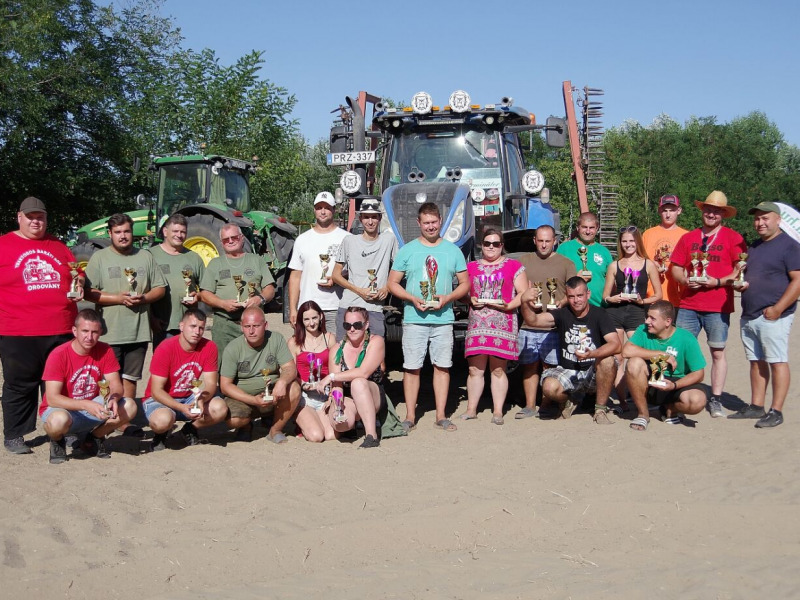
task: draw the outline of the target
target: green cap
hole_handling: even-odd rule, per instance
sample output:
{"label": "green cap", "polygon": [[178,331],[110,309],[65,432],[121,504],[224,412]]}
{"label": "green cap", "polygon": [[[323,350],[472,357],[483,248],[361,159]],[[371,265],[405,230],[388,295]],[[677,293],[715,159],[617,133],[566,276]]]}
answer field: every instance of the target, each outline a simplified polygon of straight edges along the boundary
{"label": "green cap", "polygon": [[772,212],[777,213],[780,217],[781,213],[780,207],[774,202],[768,201],[763,201],[748,211],[748,214],[753,214],[757,211],[768,212]]}

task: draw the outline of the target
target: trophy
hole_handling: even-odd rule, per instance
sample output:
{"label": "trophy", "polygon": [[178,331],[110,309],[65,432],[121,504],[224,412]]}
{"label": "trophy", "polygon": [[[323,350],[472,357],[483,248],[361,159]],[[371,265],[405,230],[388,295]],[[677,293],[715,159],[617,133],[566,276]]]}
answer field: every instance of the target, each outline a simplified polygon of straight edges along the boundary
{"label": "trophy", "polygon": [[479,289],[479,298],[480,303],[485,304],[499,305],[504,303],[502,296],[502,288],[504,281],[503,275],[493,273],[490,275],[481,275],[478,277]]}
{"label": "trophy", "polygon": [[369,281],[368,288],[368,292],[371,294],[378,294],[377,275],[377,269],[367,269],[367,273]]}
{"label": "trophy", "polygon": [[665,388],[667,384],[667,381],[664,377],[664,373],[668,365],[667,360],[667,356],[662,354],[655,356],[650,359],[650,368],[651,374],[647,384],[652,387]]}
{"label": "trophy", "polygon": [[701,266],[700,259],[700,253],[694,251],[691,255],[691,264],[689,282],[701,282],[700,271]]}
{"label": "trophy", "polygon": [[547,310],[554,310],[558,308],[555,298],[558,285],[556,278],[548,278],[546,282],[547,290],[548,290],[549,300],[546,306]]}
{"label": "trophy", "polygon": [[635,291],[635,281],[637,281],[641,271],[634,270],[630,267],[626,267],[623,272],[625,279],[625,285],[620,297],[625,300],[636,300],[639,296]]}
{"label": "trophy", "polygon": [[190,411],[191,415],[198,415],[202,413],[202,410],[199,405],[199,400],[204,381],[198,378],[194,378],[191,382],[192,387],[191,391],[193,398],[193,402]]}
{"label": "trophy", "polygon": [[698,281],[703,283],[708,280],[707,268],[709,263],[709,252],[702,252],[700,255],[700,263],[702,267],[701,275]]}
{"label": "trophy", "polygon": [[542,309],[542,298],[541,300],[542,294],[543,286],[542,282],[534,282],[533,287],[536,295],[536,299],[534,303],[534,308]]}
{"label": "trophy", "polygon": [[590,351],[590,347],[592,342],[587,325],[580,325],[578,333],[578,342],[576,352],[584,354]]}
{"label": "trophy", "polygon": [[131,298],[139,297],[140,295],[135,291],[137,283],[136,280],[137,273],[135,269],[131,268],[125,268],[124,271],[125,276],[128,282],[129,289],[128,294]]}
{"label": "trophy", "polygon": [[236,302],[243,307],[245,303],[241,300],[241,296],[243,291],[246,284],[241,280],[243,279],[241,275],[233,275],[232,278],[234,282],[237,291]]}
{"label": "trophy", "polygon": [[322,285],[327,283],[327,270],[329,265],[330,259],[330,254],[320,254],[319,257],[322,270],[321,276],[319,281]]}
{"label": "trophy", "polygon": [[739,268],[739,272],[733,284],[736,289],[742,289],[745,284],[745,279],[744,275],[747,265],[746,261],[748,257],[748,253],[739,253],[739,261],[736,266]]}
{"label": "trophy", "polygon": [[343,394],[341,388],[336,387],[331,391],[330,398],[334,407],[334,417],[333,415],[334,422],[338,424],[346,421],[346,417],[344,413]]}
{"label": "trophy", "polygon": [[272,402],[274,398],[270,393],[269,387],[270,383],[270,369],[262,369],[261,374],[265,384],[265,389],[263,398],[265,402]]}
{"label": "trophy", "polygon": [[659,272],[664,274],[667,270],[667,268],[671,255],[670,248],[668,244],[664,244],[659,248],[657,250],[655,256],[655,262],[657,263]]}
{"label": "trophy", "polygon": [[252,281],[247,283],[248,291],[248,297],[251,298],[257,295],[258,291],[257,290],[257,282]]}
{"label": "trophy", "polygon": [[110,385],[107,380],[102,379],[97,382],[98,384],[99,392],[103,400],[103,409],[106,414],[110,415],[112,411],[111,411],[108,403],[108,399],[110,394]]}
{"label": "trophy", "polygon": [[585,246],[580,246],[578,249],[578,253],[582,266],[580,271],[578,271],[577,275],[585,279],[587,282],[591,280],[593,274],[587,269],[588,252],[588,248]]}
{"label": "trophy", "polygon": [[72,278],[69,291],[67,294],[67,299],[75,299],[80,297],[78,280],[79,276],[78,262],[67,262],[70,270],[70,274]]}
{"label": "trophy", "polygon": [[[438,265],[434,257],[428,255],[425,261],[425,267],[428,278],[425,286],[428,291],[428,293],[423,292],[424,296],[423,300],[426,307],[440,308],[440,302],[437,297],[436,284],[438,276]],[[423,281],[419,283],[422,290],[422,286]],[[425,298],[429,298],[429,300],[425,300]]]}
{"label": "trophy", "polygon": [[191,269],[183,269],[182,272],[183,280],[185,284],[185,294],[181,302],[190,303],[195,299],[190,295],[192,290],[193,284],[193,273]]}

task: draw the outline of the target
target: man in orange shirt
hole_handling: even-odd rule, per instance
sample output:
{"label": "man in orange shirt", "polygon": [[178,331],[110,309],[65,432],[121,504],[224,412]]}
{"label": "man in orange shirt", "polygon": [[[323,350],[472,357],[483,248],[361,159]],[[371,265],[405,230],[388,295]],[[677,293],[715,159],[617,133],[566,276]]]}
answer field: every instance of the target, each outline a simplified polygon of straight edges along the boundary
{"label": "man in orange shirt", "polygon": [[[663,298],[678,308],[680,301],[680,289],[671,272],[669,257],[678,241],[687,231],[677,225],[677,219],[682,211],[679,198],[675,195],[665,195],[660,198],[658,211],[661,219],[660,225],[647,229],[643,234],[644,247],[648,255],[659,267]],[[653,294],[652,285],[649,284],[648,295]]]}

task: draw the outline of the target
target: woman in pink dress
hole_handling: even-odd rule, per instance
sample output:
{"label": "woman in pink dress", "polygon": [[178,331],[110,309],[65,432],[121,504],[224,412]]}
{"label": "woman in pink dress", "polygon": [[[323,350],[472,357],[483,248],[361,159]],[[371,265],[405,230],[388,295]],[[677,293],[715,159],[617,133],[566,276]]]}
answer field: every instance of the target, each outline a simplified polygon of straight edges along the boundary
{"label": "woman in pink dress", "polygon": [[503,425],[503,405],[507,395],[508,381],[505,373],[507,361],[518,359],[517,337],[518,333],[517,311],[522,293],[527,287],[527,278],[521,263],[504,255],[504,238],[500,231],[492,228],[485,230],[482,243],[483,258],[469,263],[466,269],[471,282],[470,303],[465,355],[468,361],[469,371],[467,382],[467,410],[460,418],[468,420],[477,418],[477,409],[484,387],[484,374],[488,364],[491,371],[491,389],[493,401],[493,411],[492,424]]}

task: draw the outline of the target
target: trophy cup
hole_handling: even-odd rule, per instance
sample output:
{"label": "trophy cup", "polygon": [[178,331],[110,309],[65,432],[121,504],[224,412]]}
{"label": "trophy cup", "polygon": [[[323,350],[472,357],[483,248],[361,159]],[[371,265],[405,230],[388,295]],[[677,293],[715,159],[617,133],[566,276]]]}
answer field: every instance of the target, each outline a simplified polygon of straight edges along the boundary
{"label": "trophy cup", "polygon": [[419,282],[421,294],[422,301],[424,306],[429,306],[428,300],[429,286],[429,282],[425,280]]}
{"label": "trophy cup", "polygon": [[321,276],[319,281],[322,285],[327,283],[327,272],[330,260],[330,254],[320,254],[319,257],[322,270]]}
{"label": "trophy cup", "polygon": [[70,274],[72,278],[69,291],[67,294],[67,299],[75,299],[80,297],[78,280],[79,276],[78,262],[67,262],[70,270]]}
{"label": "trophy cup", "polygon": [[555,298],[558,285],[556,278],[548,278],[546,282],[547,290],[548,290],[549,300],[546,306],[548,311],[558,309]]}
{"label": "trophy cup", "polygon": [[671,256],[669,244],[663,244],[656,252],[655,259],[660,273],[665,273]]}
{"label": "trophy cup", "polygon": [[334,416],[333,418],[335,423],[342,423],[346,421],[346,417],[344,413],[343,394],[341,388],[336,387],[331,391],[330,398],[334,407]]}
{"label": "trophy cup", "polygon": [[190,303],[193,301],[193,297],[190,295],[192,290],[193,284],[193,273],[191,269],[183,269],[182,272],[183,280],[185,284],[185,294],[181,302]]}
{"label": "trophy cup", "polygon": [[578,253],[582,266],[581,270],[576,274],[585,279],[587,282],[591,280],[593,274],[587,269],[588,252],[588,248],[585,246],[580,246],[578,249]]}
{"label": "trophy cup", "polygon": [[136,286],[137,284],[136,279],[137,273],[135,269],[131,268],[125,268],[124,271],[125,276],[128,282],[129,289],[128,294],[131,298],[135,298],[141,296],[136,291]]}
{"label": "trophy cup", "polygon": [[367,269],[367,273],[369,281],[368,288],[368,292],[371,294],[378,294],[377,275],[377,269]]}
{"label": "trophy cup", "polygon": [[479,275],[478,280],[480,289],[479,296],[480,303],[485,304],[497,305],[505,303],[502,299],[502,288],[504,281],[503,275],[493,273],[490,275]]}
{"label": "trophy cup", "polygon": [[659,388],[666,388],[667,382],[664,377],[664,373],[668,365],[666,355],[658,355],[649,359],[651,364],[650,365],[651,374],[648,383],[649,386]]}
{"label": "trophy cup", "polygon": [[194,378],[191,382],[192,387],[191,391],[193,398],[193,402],[190,411],[191,415],[198,415],[202,413],[202,410],[199,405],[199,400],[201,392],[204,382],[202,379]]}
{"label": "trophy cup", "polygon": [[[429,294],[425,295],[431,299],[425,302],[425,307],[431,307],[436,309],[440,308],[440,302],[437,298],[436,283],[438,276],[438,264],[434,258],[430,255],[426,257],[425,266],[429,284]],[[420,282],[420,286],[422,289],[422,282]]]}
{"label": "trophy cup", "polygon": [[705,283],[708,279],[707,269],[709,262],[709,252],[702,252],[700,255],[700,263],[702,268],[700,276],[697,281],[703,283]]}
{"label": "trophy cup", "polygon": [[584,325],[580,325],[578,335],[578,342],[576,352],[584,354],[588,352],[592,343],[590,335],[589,337],[588,327]]}
{"label": "trophy cup", "polygon": [[256,296],[258,292],[257,289],[257,282],[251,281],[252,282],[247,282],[248,290],[248,297],[251,298]]}
{"label": "trophy cup", "polygon": [[234,282],[237,291],[236,302],[239,306],[244,306],[244,303],[241,298],[242,293],[246,284],[241,280],[243,279],[241,275],[233,275],[232,278]]}
{"label": "trophy cup", "polygon": [[623,272],[625,279],[625,286],[623,291],[620,295],[621,298],[625,300],[635,300],[639,297],[635,292],[635,285],[634,281],[638,280],[640,272],[628,267],[626,267]]}
{"label": "trophy cup", "polygon": [[309,378],[308,383],[312,385],[316,384],[319,380],[316,376],[316,362],[317,360],[314,353],[308,353],[307,358],[309,366]]}
{"label": "trophy cup", "polygon": [[533,285],[533,289],[535,290],[536,298],[534,304],[534,308],[542,309],[542,294],[543,286],[542,282],[536,281]]}
{"label": "trophy cup", "polygon": [[738,289],[742,289],[745,285],[745,278],[744,276],[747,265],[746,261],[748,257],[748,253],[739,253],[739,261],[737,264],[740,270],[733,284],[734,288]]}
{"label": "trophy cup", "polygon": [[691,255],[691,264],[689,282],[700,282],[700,253],[694,251]]}
{"label": "trophy cup", "polygon": [[111,411],[108,403],[108,399],[110,394],[110,385],[107,380],[102,379],[97,382],[98,384],[99,392],[103,400],[103,409],[106,414],[110,416],[112,411]]}
{"label": "trophy cup", "polygon": [[265,402],[272,402],[274,398],[270,393],[269,387],[270,383],[270,369],[262,369],[261,374],[265,384],[265,389],[263,398]]}

